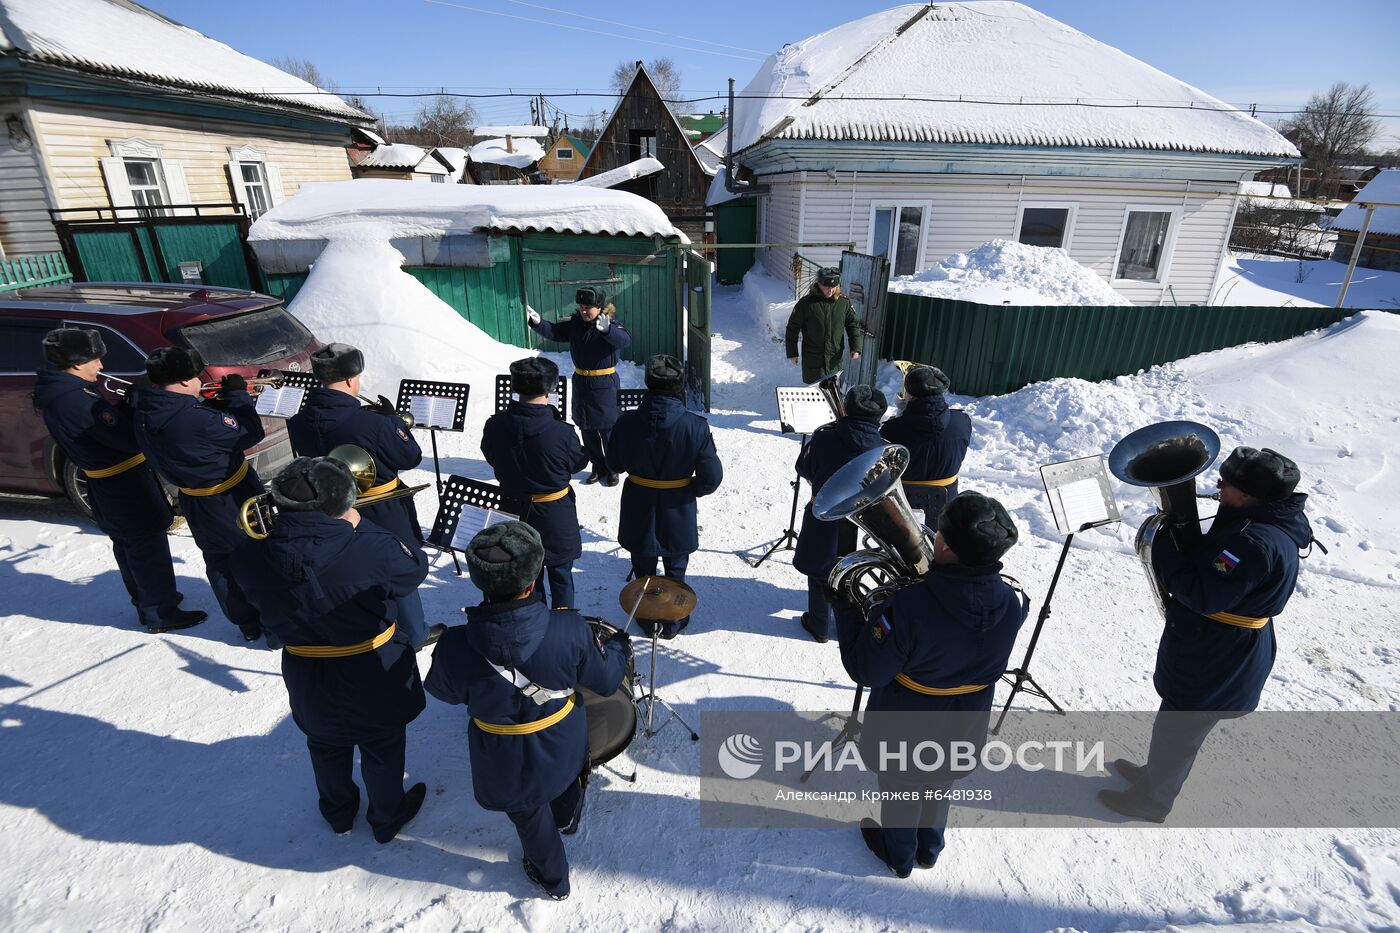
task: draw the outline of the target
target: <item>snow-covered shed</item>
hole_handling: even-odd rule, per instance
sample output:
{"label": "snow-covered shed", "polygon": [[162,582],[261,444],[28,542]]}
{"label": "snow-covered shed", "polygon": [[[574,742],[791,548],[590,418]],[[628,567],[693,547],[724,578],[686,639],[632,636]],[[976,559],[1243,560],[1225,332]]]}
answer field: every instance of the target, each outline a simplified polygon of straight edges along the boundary
{"label": "snow-covered shed", "polygon": [[[735,160],[759,191],[762,242],[853,242],[858,250],[889,257],[893,274],[913,274],[947,256],[997,238],[1062,247],[1136,304],[1207,304],[1227,243],[1240,185],[1260,171],[1297,160],[1297,149],[1274,130],[1236,108],[1018,2],[983,0],[897,6],[788,45],[768,58],[735,101]],[[762,259],[771,274],[790,280],[792,250],[763,250]],[[841,247],[799,249],[805,257],[823,264],[837,261]]]}
{"label": "snow-covered shed", "polygon": [[1338,236],[1332,259],[1349,263],[1363,226],[1367,232],[1357,262],[1361,267],[1400,272],[1400,169],[1385,169],[1376,174],[1357,194],[1350,204],[1328,225]]}
{"label": "snow-covered shed", "polygon": [[[354,177],[370,179],[423,181],[437,183],[453,183],[460,180],[465,161],[456,165],[447,154],[449,150],[422,147],[405,143],[385,143],[375,147],[355,160],[355,153],[351,149]],[[460,153],[461,149],[451,150]]]}

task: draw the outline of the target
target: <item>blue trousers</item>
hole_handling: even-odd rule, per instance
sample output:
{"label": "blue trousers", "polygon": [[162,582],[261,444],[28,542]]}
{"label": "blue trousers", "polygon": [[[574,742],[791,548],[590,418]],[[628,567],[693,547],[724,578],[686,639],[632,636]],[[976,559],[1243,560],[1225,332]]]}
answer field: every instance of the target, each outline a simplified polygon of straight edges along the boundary
{"label": "blue trousers", "polygon": [[[886,801],[881,803],[881,827],[889,863],[894,870],[901,873],[913,869],[916,859],[925,864],[934,863],[945,846],[945,834],[950,803],[946,800],[924,800],[916,801]],[[949,785],[938,785],[920,789],[924,791],[946,790]]]}
{"label": "blue trousers", "polygon": [[111,534],[113,551],[123,582],[138,613],[139,622],[146,626],[156,626],[178,609],[178,598],[172,560],[166,535],[163,531],[157,534],[126,535],[118,532]]}
{"label": "blue trousers", "polygon": [[826,582],[826,576],[808,575],[808,616],[809,626],[814,630],[830,635],[834,626],[834,613],[826,598],[824,590]]}
{"label": "blue trousers", "polygon": [[[401,727],[397,732],[358,744],[361,754],[361,774],[369,800],[366,817],[372,828],[386,827],[393,822],[403,798],[403,777],[405,758],[405,731]],[[319,797],[319,807],[323,816],[336,832],[349,830],[358,811],[361,796],[353,778],[353,755],[355,747],[322,742],[308,735],[307,742]]]}
{"label": "blue trousers", "polygon": [[572,579],[573,560],[564,563],[542,567],[536,583],[536,590],[544,595],[546,579],[548,580],[548,595],[551,609],[575,608],[575,588]]}
{"label": "blue trousers", "polygon": [[256,637],[262,632],[259,615],[256,609],[247,599],[229,569],[231,555],[205,552],[206,576],[221,610],[228,619],[240,628],[244,634]]}
{"label": "blue trousers", "polygon": [[1199,751],[1208,735],[1221,718],[1219,713],[1178,711],[1165,700],[1153,725],[1150,747],[1143,777],[1133,790],[1147,807],[1164,817],[1169,813],[1189,774]]}
{"label": "blue trousers", "polygon": [[423,646],[428,634],[428,626],[419,591],[414,591],[396,600],[397,612],[396,622],[398,633],[406,639],[408,644],[415,648]]}
{"label": "blue trousers", "polygon": [[[638,579],[656,575],[658,561],[663,566],[665,577],[675,579],[681,582],[685,582],[685,572],[688,566],[689,554],[668,556],[648,555],[631,555],[633,576]],[[674,622],[661,623],[661,636],[669,638],[683,631],[689,624],[690,616]],[[638,624],[643,633],[649,637],[653,623],[638,619]]]}
{"label": "blue trousers", "polygon": [[608,476],[612,472],[606,464],[606,448],[611,432],[611,426],[605,429],[582,429],[580,433],[583,446],[592,464],[592,471],[602,477]]}
{"label": "blue trousers", "polygon": [[547,889],[552,893],[563,893],[569,890],[568,862],[559,828],[569,823],[583,791],[581,781],[572,781],[567,789],[547,805],[524,811],[511,811],[506,814],[515,827],[522,846],[524,856],[536,867]]}

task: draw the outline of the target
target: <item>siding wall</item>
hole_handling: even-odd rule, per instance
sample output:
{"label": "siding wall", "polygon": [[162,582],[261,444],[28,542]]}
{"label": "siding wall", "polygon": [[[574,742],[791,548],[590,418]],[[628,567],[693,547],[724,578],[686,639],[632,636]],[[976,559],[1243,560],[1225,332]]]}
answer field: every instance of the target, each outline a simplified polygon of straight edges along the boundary
{"label": "siding wall", "polygon": [[[1162,283],[1113,283],[1118,292],[1136,304],[1173,304],[1168,285],[1179,304],[1207,304],[1227,241],[1235,203],[1234,186],[1229,183],[1043,176],[878,174],[841,172],[834,183],[825,173],[789,173],[760,179],[773,188],[764,200],[767,242],[797,239],[797,186],[804,188],[800,228],[804,241],[855,241],[860,251],[869,251],[872,210],[877,203],[906,202],[925,203],[925,239],[918,268],[929,268],[950,254],[968,250],[995,238],[1015,239],[1019,204],[1037,202],[1078,204],[1069,251],[1073,258],[1110,280],[1128,205],[1182,207],[1182,217],[1171,238],[1170,264]],[[763,262],[770,273],[790,281],[790,252],[765,249]],[[802,249],[804,256],[823,265],[839,263],[840,248]]]}
{"label": "siding wall", "polygon": [[[779,176],[763,180],[771,186],[769,193],[760,199],[760,234],[762,242],[790,243],[798,241],[800,225],[800,190],[799,179],[795,176]],[[760,259],[767,272],[782,281],[791,281],[793,248],[759,250]]]}
{"label": "siding wall", "polygon": [[[38,158],[37,147],[32,145],[25,151],[11,145],[0,146],[0,248],[8,257],[56,251],[61,247],[48,218],[49,200]],[[23,114],[29,102],[12,98],[0,100],[0,114]]]}

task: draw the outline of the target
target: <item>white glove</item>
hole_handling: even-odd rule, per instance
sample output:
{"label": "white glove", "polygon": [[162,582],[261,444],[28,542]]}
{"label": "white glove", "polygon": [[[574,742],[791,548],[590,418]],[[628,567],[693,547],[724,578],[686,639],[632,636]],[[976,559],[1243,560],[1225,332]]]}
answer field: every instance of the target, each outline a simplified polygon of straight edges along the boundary
{"label": "white glove", "polygon": [[532,326],[540,324],[541,319],[540,315],[531,307],[527,305],[527,322]]}
{"label": "white glove", "polygon": [[611,324],[611,318],[606,314],[600,313],[595,322],[595,326],[599,332],[605,334],[609,331]]}

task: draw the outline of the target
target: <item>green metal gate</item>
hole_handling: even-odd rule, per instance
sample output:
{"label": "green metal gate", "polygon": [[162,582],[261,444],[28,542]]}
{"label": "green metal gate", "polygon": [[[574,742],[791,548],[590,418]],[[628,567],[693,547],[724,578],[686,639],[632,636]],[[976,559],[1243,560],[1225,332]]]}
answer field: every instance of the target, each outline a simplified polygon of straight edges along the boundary
{"label": "green metal gate", "polygon": [[704,409],[709,412],[711,403],[711,335],[712,265],[704,256],[694,251],[686,251],[684,255],[684,306],[686,317],[686,349],[685,358],[687,377],[692,395],[698,395],[703,399]]}

